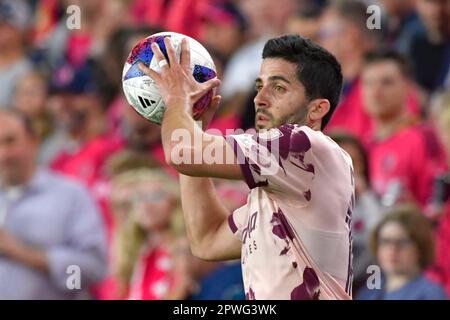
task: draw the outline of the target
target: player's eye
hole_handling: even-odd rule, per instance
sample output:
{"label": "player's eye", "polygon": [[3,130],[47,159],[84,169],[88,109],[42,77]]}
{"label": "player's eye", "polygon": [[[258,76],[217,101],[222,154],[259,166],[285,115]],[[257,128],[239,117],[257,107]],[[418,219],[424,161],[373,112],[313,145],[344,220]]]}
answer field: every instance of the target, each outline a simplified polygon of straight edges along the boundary
{"label": "player's eye", "polygon": [[260,84],[256,84],[255,86],[255,90],[258,92],[262,89],[262,85]]}
{"label": "player's eye", "polygon": [[274,89],[275,89],[276,92],[281,93],[285,92],[286,90],[285,88],[280,85],[275,85]]}

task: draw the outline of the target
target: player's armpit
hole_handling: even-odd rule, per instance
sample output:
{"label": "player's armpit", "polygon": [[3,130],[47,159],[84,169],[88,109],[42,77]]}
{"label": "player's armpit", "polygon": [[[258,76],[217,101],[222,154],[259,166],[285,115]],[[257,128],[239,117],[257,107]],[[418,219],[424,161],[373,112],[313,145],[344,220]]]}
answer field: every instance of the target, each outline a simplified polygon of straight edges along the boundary
{"label": "player's armpit", "polygon": [[193,255],[204,260],[215,261],[239,259],[241,255],[241,242],[232,232],[228,224],[228,220],[224,220],[215,231],[210,233],[204,240],[201,246],[191,247]]}
{"label": "player's armpit", "polygon": [[227,142],[223,136],[212,135],[199,130],[198,135],[195,133],[193,139],[181,136],[177,137],[173,137],[169,154],[166,154],[166,161],[179,172],[186,175],[196,177],[205,177],[220,178],[238,180],[243,180],[243,175],[232,148]]}

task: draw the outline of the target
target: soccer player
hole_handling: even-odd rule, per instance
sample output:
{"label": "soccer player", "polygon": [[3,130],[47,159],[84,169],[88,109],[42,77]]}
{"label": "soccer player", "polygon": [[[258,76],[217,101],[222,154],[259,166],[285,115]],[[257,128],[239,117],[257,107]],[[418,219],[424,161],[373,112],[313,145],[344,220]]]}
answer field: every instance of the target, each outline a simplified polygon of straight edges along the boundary
{"label": "soccer player", "polygon": [[[342,85],[341,67],[330,53],[308,40],[296,35],[285,35],[268,41],[265,46],[259,75],[255,82],[257,93],[255,100],[257,133],[229,135],[225,137],[209,134],[204,131],[220,101],[220,96],[214,96],[208,111],[201,117],[203,129],[193,120],[192,105],[207,92],[221,84],[217,78],[203,83],[196,83],[190,69],[190,54],[186,39],[182,43],[179,63],[169,38],[165,39],[167,59],[156,43],[151,46],[161,70],[160,74],[141,64],[141,69],[156,81],[166,106],[162,127],[162,140],[167,162],[181,173],[180,181],[183,207],[188,236],[193,254],[206,260],[220,260],[241,258],[244,285],[247,299],[350,299],[352,278],[350,221],[354,200],[354,184],[351,158],[335,143],[321,132],[329,120],[338,102]],[[210,177],[245,180],[250,188],[247,204],[230,214],[222,204],[215,191]],[[223,161],[204,161],[210,151],[216,157],[223,155]],[[178,139],[188,133],[191,139]],[[230,153],[234,161],[227,161]],[[202,161],[188,161],[200,157]],[[193,141],[200,136],[201,142]]]}

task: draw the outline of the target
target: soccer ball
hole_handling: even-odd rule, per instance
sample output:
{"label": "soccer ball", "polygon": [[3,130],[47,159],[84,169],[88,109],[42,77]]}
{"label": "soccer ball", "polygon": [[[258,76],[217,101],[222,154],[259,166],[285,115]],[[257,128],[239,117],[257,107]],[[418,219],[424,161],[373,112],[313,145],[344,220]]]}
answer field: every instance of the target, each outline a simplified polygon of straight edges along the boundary
{"label": "soccer ball", "polygon": [[[142,72],[138,66],[138,62],[140,61],[157,72],[161,72],[157,61],[153,57],[151,46],[153,42],[157,42],[161,50],[168,60],[167,54],[164,42],[164,37],[170,37],[179,62],[181,51],[181,40],[187,37],[190,48],[191,64],[191,68],[194,78],[199,82],[204,82],[216,77],[216,69],[213,61],[210,55],[207,51],[199,42],[194,39],[182,34],[171,32],[161,32],[150,36],[142,40],[133,48],[126,61],[123,69],[122,80],[124,94],[129,104],[142,116],[152,122],[160,125],[162,121],[165,108],[165,104],[161,97],[157,86],[153,79]],[[193,115],[196,120],[208,107],[213,95],[213,91],[211,90],[196,102],[193,109]]]}

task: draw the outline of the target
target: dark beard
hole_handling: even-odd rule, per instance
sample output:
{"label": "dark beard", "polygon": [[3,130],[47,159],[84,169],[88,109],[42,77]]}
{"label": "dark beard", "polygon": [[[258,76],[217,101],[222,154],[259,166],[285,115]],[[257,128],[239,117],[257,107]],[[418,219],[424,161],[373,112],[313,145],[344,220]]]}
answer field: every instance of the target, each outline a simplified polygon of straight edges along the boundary
{"label": "dark beard", "polygon": [[307,108],[310,101],[308,101],[302,105],[296,113],[286,115],[276,121],[271,114],[264,109],[257,110],[255,118],[255,124],[256,122],[256,117],[260,114],[267,116],[273,126],[266,128],[261,128],[255,127],[257,131],[264,129],[268,129],[275,128],[279,127],[285,124],[293,124],[306,125],[307,122],[308,108]]}

